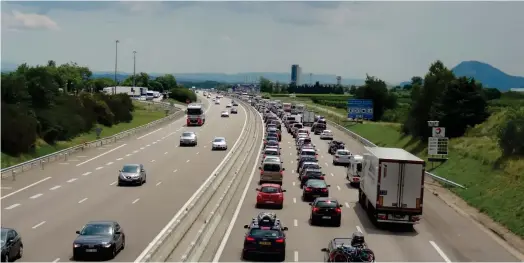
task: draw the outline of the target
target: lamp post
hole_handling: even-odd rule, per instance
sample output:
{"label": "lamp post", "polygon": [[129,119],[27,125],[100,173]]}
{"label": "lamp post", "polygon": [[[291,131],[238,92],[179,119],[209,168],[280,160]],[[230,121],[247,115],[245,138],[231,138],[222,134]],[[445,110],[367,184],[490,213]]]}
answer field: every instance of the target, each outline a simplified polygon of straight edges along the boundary
{"label": "lamp post", "polygon": [[134,51],[133,52],[133,89],[136,85],[135,77],[136,75],[136,53],[138,52]]}
{"label": "lamp post", "polygon": [[115,86],[113,92],[113,94],[116,94],[117,80],[117,74],[118,58],[118,46],[119,40],[116,40],[115,43],[115,69],[114,76]]}

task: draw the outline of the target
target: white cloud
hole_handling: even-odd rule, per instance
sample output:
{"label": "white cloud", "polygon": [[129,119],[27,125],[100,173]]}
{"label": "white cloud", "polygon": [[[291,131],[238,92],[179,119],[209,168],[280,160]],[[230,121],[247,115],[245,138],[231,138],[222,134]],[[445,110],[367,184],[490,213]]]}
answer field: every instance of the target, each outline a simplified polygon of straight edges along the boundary
{"label": "white cloud", "polygon": [[51,19],[50,17],[43,15],[32,13],[24,13],[17,11],[13,11],[9,13],[2,14],[2,26],[9,30],[18,30],[22,29],[39,30],[58,30],[59,28],[56,22]]}

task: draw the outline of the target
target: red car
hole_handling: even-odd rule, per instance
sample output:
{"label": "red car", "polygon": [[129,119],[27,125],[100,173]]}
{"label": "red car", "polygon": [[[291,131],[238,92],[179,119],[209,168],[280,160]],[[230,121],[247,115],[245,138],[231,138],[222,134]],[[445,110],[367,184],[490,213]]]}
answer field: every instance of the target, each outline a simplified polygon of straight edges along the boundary
{"label": "red car", "polygon": [[280,209],[283,209],[284,195],[283,193],[287,191],[282,189],[279,184],[262,184],[261,187],[256,189],[258,192],[257,197],[256,208],[266,205],[267,206],[276,206]]}

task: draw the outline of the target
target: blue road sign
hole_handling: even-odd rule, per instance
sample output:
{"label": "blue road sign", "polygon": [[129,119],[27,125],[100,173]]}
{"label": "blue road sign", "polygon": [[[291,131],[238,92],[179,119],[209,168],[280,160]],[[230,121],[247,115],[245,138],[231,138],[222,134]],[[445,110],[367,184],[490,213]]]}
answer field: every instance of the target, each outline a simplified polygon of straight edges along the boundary
{"label": "blue road sign", "polygon": [[373,101],[371,100],[355,99],[349,99],[347,104],[348,110],[348,118],[355,119],[361,119],[372,120],[373,118]]}

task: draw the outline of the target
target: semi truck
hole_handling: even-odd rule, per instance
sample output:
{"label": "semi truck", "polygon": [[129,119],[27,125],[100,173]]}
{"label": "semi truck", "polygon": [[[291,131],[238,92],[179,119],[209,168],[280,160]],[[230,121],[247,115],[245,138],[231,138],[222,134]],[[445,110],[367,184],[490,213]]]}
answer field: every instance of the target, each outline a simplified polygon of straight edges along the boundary
{"label": "semi truck", "polygon": [[313,126],[313,125],[315,121],[315,113],[311,111],[305,110],[302,113],[302,122],[304,126]]}
{"label": "semi truck", "polygon": [[396,148],[374,147],[365,147],[368,153],[363,154],[363,170],[360,176],[359,195],[359,204],[366,210],[368,215],[372,221],[379,223],[415,224],[420,221],[422,215],[425,169],[425,161],[402,149]]}

